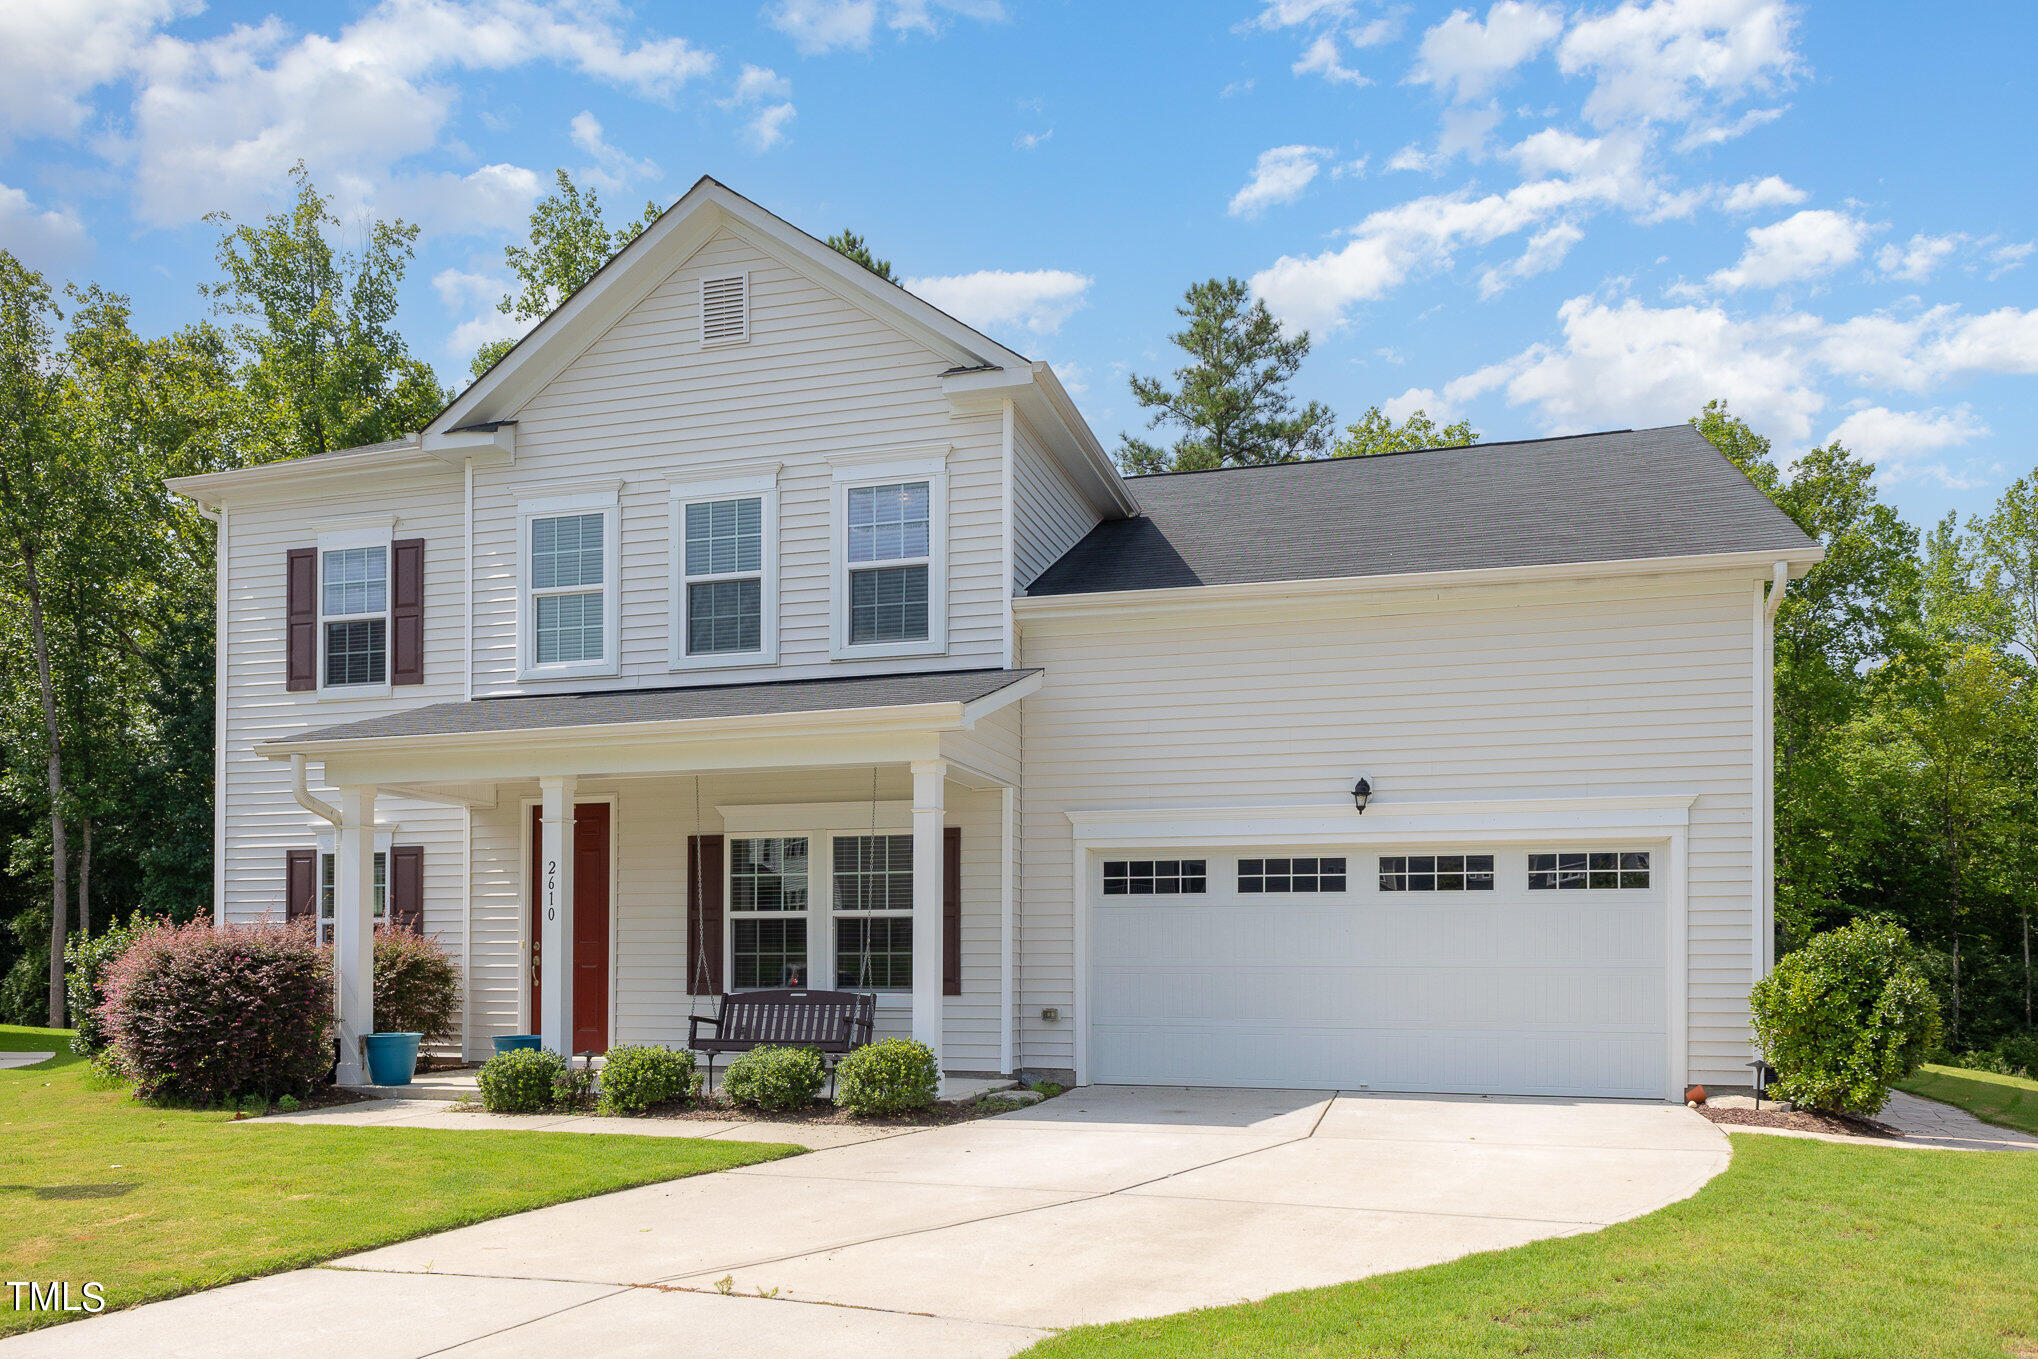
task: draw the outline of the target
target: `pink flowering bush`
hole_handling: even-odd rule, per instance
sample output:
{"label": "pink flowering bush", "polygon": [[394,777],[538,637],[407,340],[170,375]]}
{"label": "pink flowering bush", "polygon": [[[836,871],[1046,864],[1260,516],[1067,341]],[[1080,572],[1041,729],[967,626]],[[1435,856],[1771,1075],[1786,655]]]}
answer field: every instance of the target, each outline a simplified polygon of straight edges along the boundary
{"label": "pink flowering bush", "polygon": [[141,932],[105,973],[99,1018],[122,1070],[136,1082],[141,1095],[209,1103],[303,1095],[326,1077],[333,1059],[332,974],[329,952],[315,942],[308,924],[264,923],[216,928],[208,922],[159,925]]}

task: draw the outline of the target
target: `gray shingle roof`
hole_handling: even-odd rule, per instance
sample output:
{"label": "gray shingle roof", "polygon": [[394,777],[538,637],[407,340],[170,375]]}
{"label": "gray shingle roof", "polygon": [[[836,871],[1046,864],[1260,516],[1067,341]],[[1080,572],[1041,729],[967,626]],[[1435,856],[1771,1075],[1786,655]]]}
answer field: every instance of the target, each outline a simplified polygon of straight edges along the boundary
{"label": "gray shingle roof", "polygon": [[1750,551],[1798,551],[1815,544],[1730,462],[1688,424],[1663,428],[1129,479],[1143,512],[1138,518],[1103,522],[1029,586],[1031,596],[1622,560]]}
{"label": "gray shingle roof", "polygon": [[968,703],[995,693],[1038,672],[1032,669],[996,669],[586,693],[530,695],[435,704],[280,738],[274,744],[447,735],[469,735],[677,720],[796,714],[946,703]]}

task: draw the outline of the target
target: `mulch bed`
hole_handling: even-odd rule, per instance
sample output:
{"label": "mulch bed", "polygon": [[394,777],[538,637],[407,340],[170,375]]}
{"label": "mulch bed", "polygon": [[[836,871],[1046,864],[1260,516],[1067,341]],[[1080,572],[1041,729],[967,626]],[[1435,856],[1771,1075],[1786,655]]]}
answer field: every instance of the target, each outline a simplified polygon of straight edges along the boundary
{"label": "mulch bed", "polygon": [[1782,1128],[1799,1131],[1899,1140],[1903,1134],[1883,1124],[1860,1116],[1803,1110],[1787,1112],[1772,1109],[1754,1110],[1700,1106],[1697,1112],[1716,1124]]}

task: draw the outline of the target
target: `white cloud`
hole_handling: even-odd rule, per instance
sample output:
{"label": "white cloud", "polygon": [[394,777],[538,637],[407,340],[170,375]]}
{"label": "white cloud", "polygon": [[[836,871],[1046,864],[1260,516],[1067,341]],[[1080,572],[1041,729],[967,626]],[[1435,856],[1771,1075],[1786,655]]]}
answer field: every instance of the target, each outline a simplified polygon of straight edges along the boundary
{"label": "white cloud", "polygon": [[730,98],[725,103],[731,105],[790,99],[792,93],[791,82],[770,68],[744,63],[741,67]]}
{"label": "white cloud", "polygon": [[1563,74],[1589,76],[1594,84],[1582,107],[1586,118],[1598,125],[1696,121],[1716,116],[1723,107],[1751,93],[1776,89],[1798,70],[1791,11],[1784,0],[1626,0],[1612,9],[1578,19],[1560,42],[1556,59]]}
{"label": "white cloud", "polygon": [[1014,140],[1014,148],[1029,151],[1036,150],[1040,146],[1052,138],[1054,129],[1050,128],[1042,132],[1027,132],[1019,134]]}
{"label": "white cloud", "polygon": [[1758,179],[1749,179],[1728,189],[1722,200],[1722,208],[1729,213],[1742,214],[1798,204],[1807,197],[1807,193],[1774,174]]}
{"label": "white cloud", "polygon": [[357,176],[338,176],[330,186],[342,202],[360,205],[373,201],[380,212],[415,223],[428,233],[456,235],[481,235],[522,229],[544,185],[535,170],[500,162],[481,167],[466,175],[448,172],[426,172],[393,177],[383,183]]}
{"label": "white cloud", "polygon": [[156,31],[171,20],[201,11],[202,0],[56,0],[46,3],[19,2],[0,5],[0,148],[8,139],[44,135],[69,138],[82,130],[93,114],[88,95],[98,86],[127,77]]}
{"label": "white cloud", "polygon": [[1733,290],[1749,287],[1776,287],[1822,275],[1857,260],[1870,227],[1846,213],[1823,209],[1807,209],[1772,225],[1749,229],[1746,249],[1736,265],[1715,272],[1708,281],[1717,288]]}
{"label": "white cloud", "polygon": [[779,103],[761,109],[752,117],[745,130],[745,139],[752,149],[761,152],[777,146],[784,140],[787,126],[796,115],[796,107],[790,103]]}
{"label": "white cloud", "polygon": [[1547,47],[1564,28],[1560,11],[1520,0],[1496,0],[1483,23],[1466,10],[1458,10],[1423,34],[1411,80],[1433,85],[1459,101],[1482,97],[1506,75]]}
{"label": "white cloud", "polygon": [[1006,15],[997,0],[778,0],[764,11],[771,26],[788,37],[803,54],[814,55],[840,48],[867,50],[880,23],[897,34],[939,32],[938,12],[948,12],[984,21],[1001,21]]}
{"label": "white cloud", "polygon": [[1370,78],[1355,70],[1343,65],[1336,36],[1328,32],[1315,37],[1291,67],[1291,72],[1298,75],[1315,74],[1332,83],[1348,84],[1358,87],[1372,84]]}
{"label": "white cloud", "polygon": [[681,37],[626,38],[607,7],[577,9],[531,0],[382,0],[335,34],[297,33],[275,18],[198,42],[159,35],[139,60],[130,131],[104,144],[110,155],[132,167],[137,216],[152,225],[188,221],[215,207],[240,212],[268,201],[290,165],[301,157],[317,169],[322,184],[345,186],[357,199],[379,198],[400,176],[398,162],[438,146],[460,90],[443,77],[459,71],[505,70],[546,62],[651,99],[662,100],[713,70],[714,56]]}
{"label": "white cloud", "polygon": [[1327,21],[1342,21],[1349,17],[1354,7],[1354,0],[1269,0],[1255,21],[1262,28],[1275,29],[1320,23]]}
{"label": "white cloud", "polygon": [[1452,402],[1432,388],[1411,387],[1397,395],[1380,402],[1382,412],[1389,420],[1400,422],[1420,411],[1441,425],[1455,422],[1462,413]]}
{"label": "white cloud", "polygon": [[999,327],[1022,326],[1036,334],[1050,334],[1084,304],[1086,292],[1094,281],[1088,276],[1061,270],[1005,271],[989,270],[960,275],[907,278],[902,286],[932,304],[987,333]]}
{"label": "white cloud", "polygon": [[1230,200],[1228,211],[1232,216],[1255,217],[1269,207],[1295,201],[1318,175],[1323,157],[1332,153],[1326,148],[1304,145],[1289,145],[1269,149],[1260,153],[1249,180]]}
{"label": "white cloud", "polygon": [[1894,243],[1884,245],[1878,252],[1876,258],[1877,267],[1885,274],[1897,279],[1913,282],[1925,282],[1967,238],[1958,233],[1941,236],[1933,236],[1920,233],[1912,236],[1908,242],[1900,246]]}
{"label": "white cloud", "polygon": [[47,272],[59,272],[87,255],[90,244],[83,222],[69,209],[40,207],[24,191],[0,183],[0,247],[11,251],[32,268]]}
{"label": "white cloud", "polygon": [[602,125],[591,111],[583,110],[570,121],[569,132],[574,144],[595,158],[595,165],[581,170],[581,179],[600,189],[618,193],[634,183],[656,179],[660,168],[651,160],[634,158],[607,142]]}
{"label": "white cloud", "polygon": [[1569,222],[1560,222],[1532,236],[1523,252],[1515,259],[1501,266],[1486,269],[1481,273],[1480,288],[1482,298],[1491,298],[1519,281],[1551,271],[1561,264],[1570,251],[1585,235],[1581,228]]}
{"label": "white cloud", "polygon": [[2019,267],[2038,247],[2038,242],[2005,243],[1989,250],[1987,257],[1990,263],[1997,266],[1988,276],[1991,281]]}
{"label": "white cloud", "polygon": [[791,101],[792,83],[771,69],[744,63],[730,96],[717,102],[725,109],[749,109],[749,116],[743,132],[743,140],[753,150],[762,153],[782,143],[786,135],[786,127],[796,115],[796,107]]}
{"label": "white cloud", "polygon": [[1950,410],[1896,411],[1877,405],[1854,411],[1829,432],[1825,442],[1837,442],[1878,464],[1885,482],[1928,476],[1950,485],[1969,485],[1931,456],[1989,435],[1988,427],[1964,404]]}
{"label": "white cloud", "polygon": [[1703,122],[1690,127],[1677,142],[1677,149],[1682,153],[1726,143],[1779,119],[1788,111],[1789,105],[1771,107],[1751,109],[1730,122]]}

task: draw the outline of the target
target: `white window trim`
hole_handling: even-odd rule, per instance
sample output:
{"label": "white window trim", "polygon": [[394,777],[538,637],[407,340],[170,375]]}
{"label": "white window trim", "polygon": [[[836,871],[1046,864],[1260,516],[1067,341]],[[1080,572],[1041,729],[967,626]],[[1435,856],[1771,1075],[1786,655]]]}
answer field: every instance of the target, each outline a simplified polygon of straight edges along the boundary
{"label": "white window trim", "polygon": [[[317,852],[314,909],[314,920],[319,943],[332,944],[330,928],[337,923],[337,870],[336,851],[328,841],[332,837],[321,837],[322,844]],[[381,913],[374,913],[372,909],[373,882],[369,885],[371,900],[371,920],[377,924],[385,924],[389,917],[390,900],[389,857],[391,847],[386,834],[377,834],[374,858],[380,861],[383,872],[383,896]],[[326,897],[330,889],[334,896],[334,912],[330,917],[326,912]],[[326,875],[328,862],[332,864],[334,879],[329,883]]]}
{"label": "white window trim", "polygon": [[[620,602],[619,488],[613,487],[518,501],[518,629],[519,679],[524,681],[611,676],[619,674]],[[536,662],[536,597],[532,588],[531,538],[534,519],[598,512],[604,516],[603,611],[603,655],[599,660],[540,664]]]}
{"label": "white window trim", "polygon": [[[822,815],[818,821],[838,823],[800,826],[782,824],[795,818],[765,814],[743,818],[742,828],[725,824],[727,840],[759,838],[805,838],[808,843],[808,906],[806,912],[742,913],[741,918],[799,918],[806,922],[808,982],[810,989],[835,989],[835,912],[833,906],[833,876],[834,840],[873,834],[866,803],[854,825],[839,824],[844,818]],[[905,803],[880,803],[876,835],[911,835],[910,811],[903,817],[898,811]],[[911,1012],[911,990],[903,988],[874,989],[880,1015],[904,1015]],[[733,923],[739,913],[724,909],[731,925],[724,930],[722,965],[726,984],[733,990],[735,942]],[[733,903],[733,870],[735,856],[732,849],[723,855],[723,901]],[[912,915],[919,915],[921,903],[916,901]]]}
{"label": "white window trim", "polygon": [[[674,484],[670,494],[669,529],[670,551],[669,666],[676,671],[777,664],[779,652],[779,499],[776,464],[769,469]],[[690,582],[747,577],[751,573],[724,573],[690,577],[686,571],[684,526],[688,505],[757,497],[761,502],[762,541],[759,577],[761,602],[760,647],[757,651],[691,654],[687,651],[689,586]]]}
{"label": "white window trim", "polygon": [[[831,525],[831,659],[842,660],[939,655],[947,651],[948,447],[932,446],[909,450],[889,449],[839,455],[830,459],[833,474]],[[847,556],[847,508],[850,489],[912,481],[927,481],[929,489],[929,538],[928,573],[929,637],[901,642],[853,644],[849,643],[850,565]],[[888,565],[917,564],[918,558],[887,562],[855,563],[857,569],[880,569]]]}
{"label": "white window trim", "polygon": [[[319,533],[316,545],[316,669],[319,693],[336,696],[365,697],[386,697],[392,692],[391,677],[393,631],[394,560],[393,549],[395,522],[393,516],[349,519]],[[385,590],[383,611],[385,645],[384,676],[379,682],[352,684],[330,684],[327,675],[328,652],[325,577],[327,553],[355,548],[381,548],[384,555]],[[332,622],[373,618],[373,614],[334,615]]]}
{"label": "white window trim", "polygon": [[[749,341],[752,331],[751,282],[749,269],[704,272],[697,281],[696,303],[698,318],[698,344],[703,349],[715,349],[746,345]],[[706,338],[706,301],[707,285],[712,281],[723,281],[739,277],[742,281],[742,333],[736,337],[713,340]]]}

